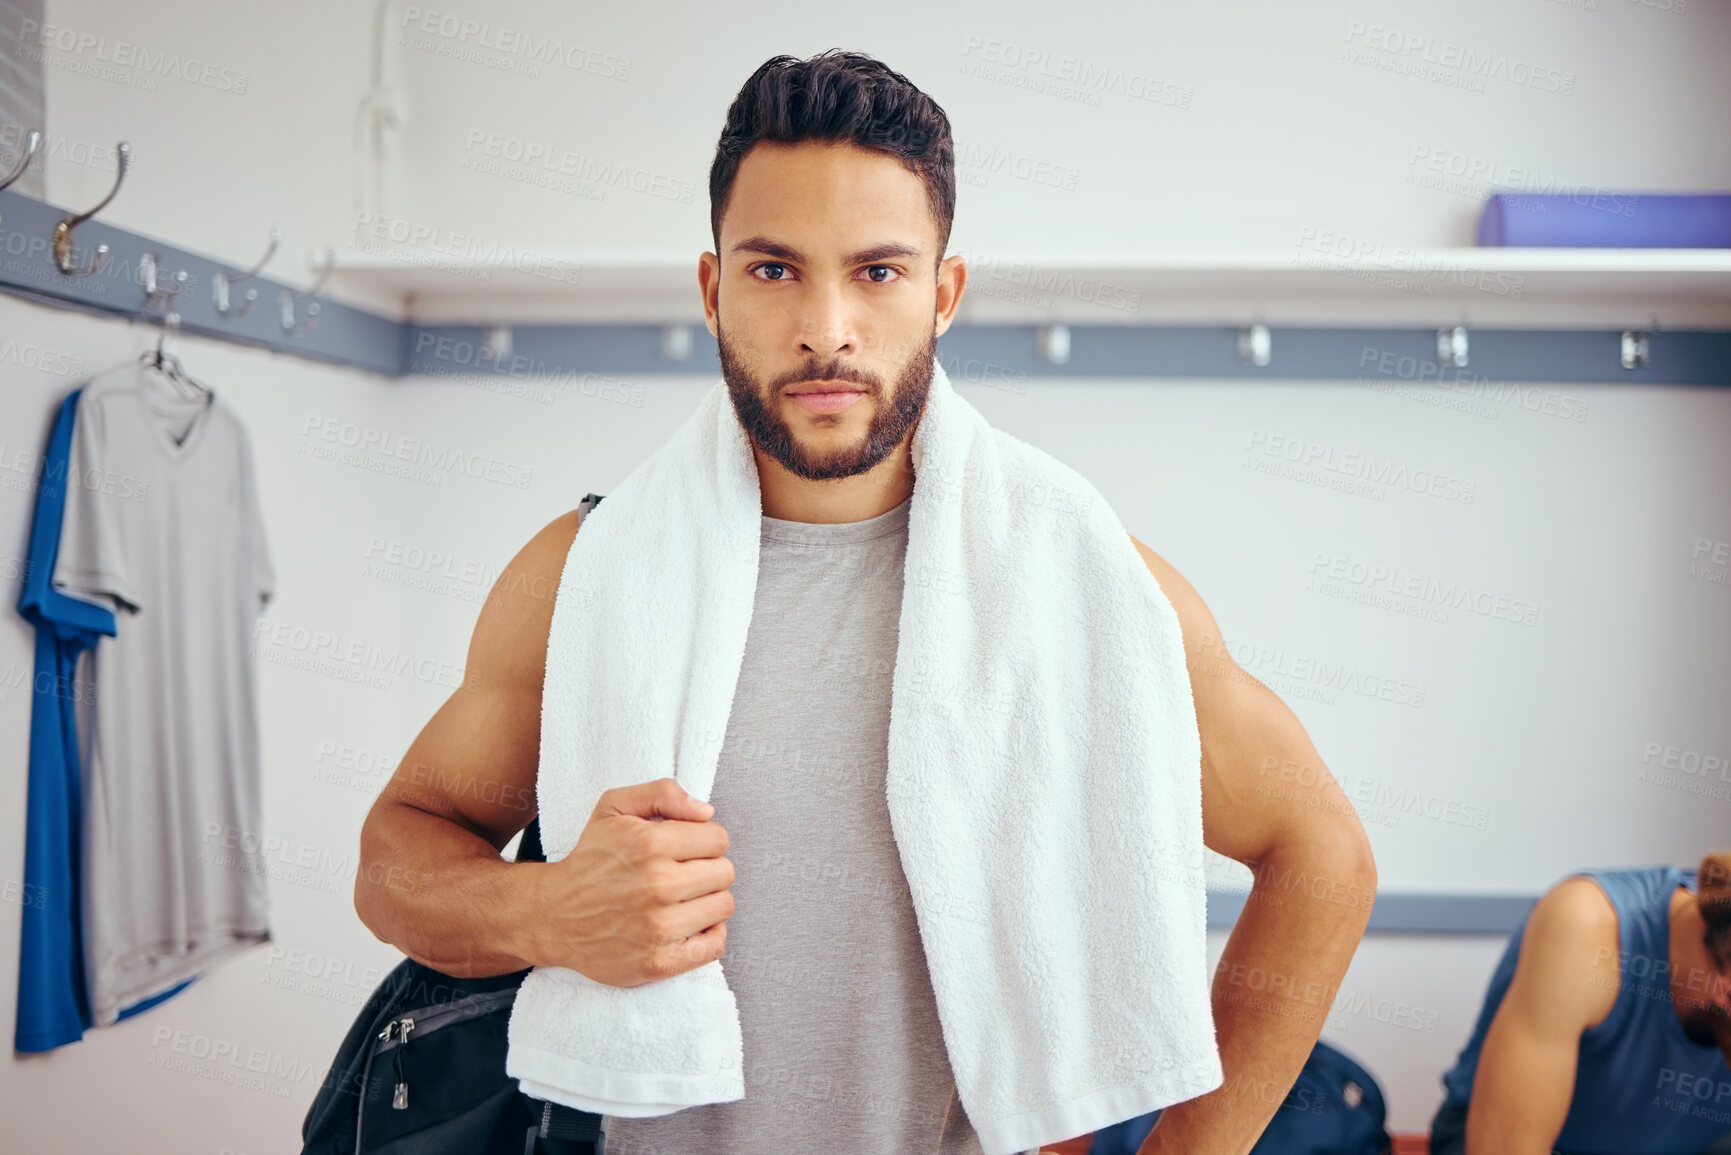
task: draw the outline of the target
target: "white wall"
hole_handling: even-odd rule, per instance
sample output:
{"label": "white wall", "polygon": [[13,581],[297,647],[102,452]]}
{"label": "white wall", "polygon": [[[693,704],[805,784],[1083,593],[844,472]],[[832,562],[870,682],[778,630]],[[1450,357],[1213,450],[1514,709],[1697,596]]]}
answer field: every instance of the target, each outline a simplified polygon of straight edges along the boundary
{"label": "white wall", "polygon": [[[1657,0],[1682,12],[1632,0],[1310,3],[881,4],[851,9],[774,3],[646,9],[588,4],[579,20],[555,0],[515,0],[493,4],[425,3],[420,20],[396,20],[412,128],[404,133],[401,214],[419,223],[493,240],[628,253],[709,248],[707,177],[724,114],[743,79],[769,56],[849,48],[876,54],[934,97],[951,118],[962,173],[953,248],[1056,259],[1126,258],[1185,249],[1293,246],[1303,228],[1338,230],[1389,246],[1470,243],[1487,172],[1514,184],[1689,190],[1725,186],[1731,167],[1731,140],[1714,126],[1731,93],[1722,61],[1731,35],[1731,7],[1697,0]],[[569,190],[527,186],[525,176],[560,177],[559,163],[505,164],[497,174],[463,166],[489,157],[490,133],[564,157],[695,186],[692,204],[572,178]],[[510,44],[526,37],[599,53],[588,70],[548,64],[533,78],[505,66],[519,60],[500,50],[473,60],[478,43]],[[1380,64],[1420,61],[1476,58],[1528,85],[1442,68],[1440,81],[1387,71]],[[979,174],[1000,153],[1048,165],[1065,180]],[[491,29],[463,37],[460,18],[488,21]],[[1086,89],[1064,80],[1084,73],[1108,79]],[[1029,91],[1044,74],[1065,92]],[[1415,39],[1429,38],[1428,48],[1390,53]],[[1451,168],[1475,176],[1447,185]]]}
{"label": "white wall", "polygon": [[[627,80],[550,64],[536,77],[463,58],[454,38],[395,47],[406,123],[396,138],[380,206],[443,237],[597,252],[691,255],[708,247],[707,170],[726,103],[765,57],[847,45],[880,55],[945,105],[964,157],[954,248],[1060,258],[1293,244],[1306,226],[1404,245],[1466,242],[1484,180],[1427,188],[1424,156],[1589,187],[1699,189],[1731,186],[1731,142],[1722,130],[1731,6],[1480,1],[1471,5],[1131,6],[1072,16],[1074,8],[877,6],[854,17],[792,5],[677,10],[520,3],[425,8],[506,28],[630,62]],[[1714,390],[1557,385],[1590,405],[1579,423],[1497,402],[1476,416],[1339,383],[1040,380],[1020,394],[962,385],[991,420],[1087,472],[1135,534],[1173,561],[1200,590],[1239,656],[1291,704],[1337,777],[1426,792],[1485,814],[1485,829],[1367,806],[1385,887],[1529,892],[1588,862],[1690,861],[1731,830],[1731,802],[1636,779],[1647,743],[1731,751],[1724,702],[1731,588],[1686,574],[1695,540],[1731,541],[1731,395]],[[445,667],[368,686],[348,667],[298,668],[306,652],[267,640],[261,660],[267,828],[283,840],[285,867],[272,884],[276,942],[231,961],[167,1004],[47,1056],[17,1057],[0,1082],[0,1147],[262,1154],[297,1150],[300,1117],[358,1004],[397,955],[358,924],[340,868],[307,878],[286,866],[303,851],[353,867],[359,823],[392,762],[447,693],[489,578],[534,531],[590,490],[606,492],[688,413],[706,379],[644,377],[640,408],[563,391],[551,406],[448,380],[400,381],[189,340],[183,358],[247,420],[281,587],[268,618]],[[88,147],[50,157],[48,199],[81,208],[102,198],[111,173],[71,158],[124,137],[135,146],[134,174],[107,214],[120,225],[244,264],[282,222],[285,274],[311,245],[351,243],[356,221],[354,111],[368,84],[368,13],[359,5],[150,6],[49,0],[52,24],[201,57],[248,78],[243,93],[158,76],[154,90],[92,74],[93,52],[56,54],[48,71],[49,134]],[[1364,943],[1344,989],[1370,1010],[1335,1015],[1328,1034],[1378,1072],[1398,1129],[1422,1130],[1439,1095],[1437,1080],[1468,1032],[1501,940],[1374,937]],[[1317,551],[1481,586],[1542,607],[1533,628],[1462,613],[1435,624],[1304,590]],[[1472,503],[1395,490],[1377,501],[1245,468],[1257,432],[1388,455],[1475,482]],[[524,489],[451,476],[436,485],[309,456],[309,423],[353,423],[493,457],[532,472]],[[1479,93],[1344,58],[1356,21],[1573,77],[1569,96],[1490,80]],[[533,188],[522,165],[489,174],[462,167],[476,130],[567,149],[692,189],[690,202],[616,187]],[[1096,106],[961,72],[995,42],[1155,79],[1166,104],[1108,93]],[[0,329],[105,368],[149,339],[138,329],[0,298]],[[37,452],[56,403],[77,380],[27,368],[1,362],[0,444]],[[1359,667],[1425,689],[1418,708],[1337,691],[1332,702],[1302,692],[1255,649]],[[258,1091],[163,1067],[176,1045],[163,1029],[267,1054],[275,1072]],[[0,840],[21,879],[28,695],[0,699],[7,805]],[[989,149],[1076,170],[1073,191],[978,170]],[[30,504],[12,483],[0,495],[0,555],[22,555]],[[0,670],[29,672],[32,639],[14,611],[0,627]],[[452,560],[378,571],[379,540]],[[0,919],[0,968],[15,983],[17,919]],[[1419,1030],[1379,1020],[1378,1005],[1418,1011]],[[329,749],[352,747],[371,771],[349,771]]]}

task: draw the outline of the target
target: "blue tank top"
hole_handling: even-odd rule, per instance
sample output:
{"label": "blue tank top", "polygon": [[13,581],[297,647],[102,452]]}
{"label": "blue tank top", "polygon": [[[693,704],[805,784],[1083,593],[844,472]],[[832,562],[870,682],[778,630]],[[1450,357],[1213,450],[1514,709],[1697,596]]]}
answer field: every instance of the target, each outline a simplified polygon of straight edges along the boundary
{"label": "blue tank top", "polygon": [[[1617,998],[1603,1022],[1581,1034],[1576,1078],[1570,1108],[1554,1146],[1571,1155],[1694,1155],[1731,1131],[1731,1070],[1718,1047],[1693,1043],[1684,1033],[1671,1000],[1669,978],[1669,907],[1679,884],[1695,891],[1695,872],[1664,866],[1644,869],[1578,872],[1593,879],[1609,898],[1617,914],[1620,958],[1602,960],[1606,982],[1618,981]],[[1513,976],[1525,928],[1524,923],[1509,942],[1494,973],[1474,1031],[1454,1066],[1443,1077],[1448,1102],[1464,1107],[1469,1100],[1483,1039]]]}

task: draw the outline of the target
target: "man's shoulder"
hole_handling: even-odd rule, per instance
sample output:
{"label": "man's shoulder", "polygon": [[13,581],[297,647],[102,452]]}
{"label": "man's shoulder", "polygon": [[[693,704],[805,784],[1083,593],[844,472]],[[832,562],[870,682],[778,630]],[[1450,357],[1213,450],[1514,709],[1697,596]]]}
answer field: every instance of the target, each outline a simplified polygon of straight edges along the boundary
{"label": "man's shoulder", "polygon": [[506,593],[522,593],[526,579],[537,579],[543,584],[550,580],[555,589],[590,508],[581,504],[550,521],[532,536],[511,560],[500,575],[501,583],[509,575],[519,580],[507,584]]}
{"label": "man's shoulder", "polygon": [[469,660],[535,671],[537,686],[551,627],[553,609],[568,558],[577,538],[585,510],[581,505],[554,518],[533,535],[506,564],[496,578],[477,619]]}
{"label": "man's shoulder", "polygon": [[1619,985],[1619,927],[1616,909],[1603,889],[1589,875],[1579,874],[1563,879],[1541,897],[1529,915],[1522,936],[1521,954],[1514,983],[1532,996],[1551,1005],[1547,1017],[1577,1031],[1601,1022],[1615,1003]]}
{"label": "man's shoulder", "polygon": [[1608,938],[1615,944],[1618,924],[1615,906],[1602,886],[1590,874],[1578,873],[1564,878],[1545,893],[1535,905],[1529,919],[1529,926],[1535,923],[1556,935],[1588,940]]}

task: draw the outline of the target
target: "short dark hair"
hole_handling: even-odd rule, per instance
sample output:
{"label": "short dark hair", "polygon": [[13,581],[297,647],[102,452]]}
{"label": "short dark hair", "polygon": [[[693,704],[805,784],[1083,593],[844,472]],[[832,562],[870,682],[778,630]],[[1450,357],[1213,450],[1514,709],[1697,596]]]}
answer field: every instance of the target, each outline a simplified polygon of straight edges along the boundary
{"label": "short dark hair", "polygon": [[955,194],[954,154],[949,120],[941,107],[907,79],[870,55],[832,48],[804,61],[785,54],[770,58],[747,79],[729,108],[710,173],[711,223],[717,253],[720,257],[719,224],[742,159],[758,141],[793,143],[809,140],[848,142],[895,157],[924,181],[938,236],[937,264],[947,247],[954,214]]}
{"label": "short dark hair", "polygon": [[1697,872],[1697,898],[1705,926],[1704,941],[1716,965],[1727,974],[1731,974],[1731,851],[1708,852],[1702,859]]}

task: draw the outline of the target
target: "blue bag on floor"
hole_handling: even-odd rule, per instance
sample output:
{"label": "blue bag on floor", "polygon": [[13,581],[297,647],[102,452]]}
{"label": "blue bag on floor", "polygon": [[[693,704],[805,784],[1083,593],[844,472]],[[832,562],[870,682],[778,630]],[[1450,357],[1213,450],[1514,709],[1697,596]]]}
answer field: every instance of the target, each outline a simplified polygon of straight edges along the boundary
{"label": "blue bag on floor", "polygon": [[[1384,1098],[1377,1083],[1361,1065],[1324,1043],[1318,1041],[1295,1082],[1250,1155],[1388,1155],[1392,1144],[1384,1125],[1386,1116]],[[1089,1155],[1135,1155],[1161,1113],[1156,1111],[1095,1131]]]}

